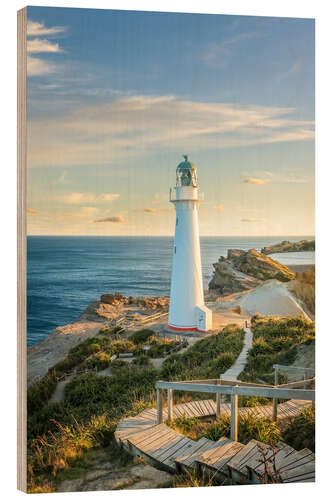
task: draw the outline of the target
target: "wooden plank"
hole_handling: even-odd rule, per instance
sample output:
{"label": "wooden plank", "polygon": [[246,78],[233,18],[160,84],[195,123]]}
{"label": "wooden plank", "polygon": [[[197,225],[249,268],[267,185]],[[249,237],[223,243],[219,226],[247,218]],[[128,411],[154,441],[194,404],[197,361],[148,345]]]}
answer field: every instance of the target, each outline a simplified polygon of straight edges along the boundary
{"label": "wooden plank", "polygon": [[156,425],[151,429],[147,431],[144,431],[136,436],[135,441],[136,442],[132,441],[134,445],[138,444],[146,438],[162,432],[166,429],[164,428],[170,429],[163,424],[158,424],[160,425]]}
{"label": "wooden plank", "polygon": [[225,472],[228,464],[234,456],[238,454],[244,447],[244,446],[246,446],[241,443],[236,442],[226,449],[224,454],[213,464],[210,466],[221,472]]}
{"label": "wooden plank", "polygon": [[209,401],[208,399],[208,404],[210,405],[212,413],[212,415],[216,414],[216,402],[214,400],[210,399]]}
{"label": "wooden plank", "polygon": [[202,442],[202,445],[197,449],[184,461],[184,465],[189,468],[190,468],[194,467],[197,462],[197,459],[204,453],[209,450],[217,448],[219,446],[217,442],[213,442],[209,440],[206,440],[206,442]]}
{"label": "wooden plank", "polygon": [[243,473],[244,472],[247,476],[247,470],[245,464],[253,455],[257,453],[257,445],[260,444],[257,440],[252,439],[228,464],[229,468],[232,468],[239,472]]}
{"label": "wooden plank", "polygon": [[[127,441],[127,437],[128,439],[129,437],[142,432],[142,429],[137,429],[133,428],[126,431],[119,431],[115,432],[115,438],[118,442],[121,441]],[[152,429],[152,427],[148,428],[145,430]]]}
{"label": "wooden plank", "polygon": [[161,452],[158,452],[158,460],[162,463],[163,463],[171,457],[172,457],[176,455],[177,457],[179,453],[184,453],[184,451],[192,446],[193,441],[188,438],[182,437],[177,441],[173,442],[171,446]]}
{"label": "wooden plank", "polygon": [[206,444],[208,440],[206,438],[202,438],[198,441],[194,441],[192,445],[188,449],[185,454],[181,455],[182,454],[178,455],[175,459],[176,462],[181,464],[186,465],[192,456]]}
{"label": "wooden plank", "polygon": [[314,460],[315,456],[313,452],[310,450],[306,448],[302,450],[297,452],[296,453],[289,456],[284,460],[283,460],[279,466],[279,469],[281,472],[292,469],[299,466],[300,465],[307,463]]}
{"label": "wooden plank", "polygon": [[144,442],[139,444],[139,449],[151,456],[154,457],[155,453],[163,449],[167,450],[173,442],[175,443],[181,439],[181,436],[170,429],[170,433],[164,433],[157,436],[152,440],[148,441],[148,440]]}
{"label": "wooden plank", "polygon": [[177,441],[173,441],[168,448],[161,449],[156,451],[154,455],[155,458],[162,462],[163,460],[178,450],[179,450],[184,447],[184,445],[189,443],[193,441],[190,439],[180,435],[178,440]]}
{"label": "wooden plank", "polygon": [[175,418],[181,418],[182,416],[182,414],[179,408],[179,405],[175,405],[177,406],[174,406],[174,412]]}
{"label": "wooden plank", "polygon": [[293,482],[297,482],[297,477],[298,479],[303,476],[312,477],[316,476],[315,475],[315,461],[310,461],[310,462],[303,464],[302,464],[297,467],[293,468],[293,469],[280,472],[280,477],[282,482],[287,482],[285,481]]}
{"label": "wooden plank", "polygon": [[198,417],[202,417],[204,415],[200,406],[201,405],[197,403],[199,402],[195,400],[192,401],[193,405],[196,410]]}

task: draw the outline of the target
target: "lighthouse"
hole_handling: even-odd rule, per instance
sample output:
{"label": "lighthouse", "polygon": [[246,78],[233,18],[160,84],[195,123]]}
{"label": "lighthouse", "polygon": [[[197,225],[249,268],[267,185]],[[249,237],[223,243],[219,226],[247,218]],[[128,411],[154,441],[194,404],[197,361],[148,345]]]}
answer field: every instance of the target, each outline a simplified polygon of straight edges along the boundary
{"label": "lighthouse", "polygon": [[173,257],[168,328],[177,331],[197,331],[206,332],[212,329],[212,312],[204,305],[200,244],[199,237],[198,214],[199,205],[204,196],[199,191],[197,175],[197,169],[193,163],[189,161],[185,154],[184,161],[179,164],[176,170],[176,186],[170,189],[170,201],[175,206],[176,216]]}

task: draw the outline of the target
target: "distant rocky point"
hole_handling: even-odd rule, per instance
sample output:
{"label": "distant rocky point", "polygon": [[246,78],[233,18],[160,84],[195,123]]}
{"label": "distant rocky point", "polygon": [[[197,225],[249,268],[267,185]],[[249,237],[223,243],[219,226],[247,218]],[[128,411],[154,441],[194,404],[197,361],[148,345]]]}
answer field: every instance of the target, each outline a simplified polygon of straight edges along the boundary
{"label": "distant rocky point", "polygon": [[266,246],[261,249],[261,253],[268,255],[274,253],[292,252],[311,251],[315,251],[315,240],[302,240],[298,242],[292,242],[285,240],[280,243],[270,246]]}
{"label": "distant rocky point", "polygon": [[288,267],[253,249],[247,251],[235,249],[229,249],[226,257],[221,256],[218,262],[214,264],[214,275],[209,284],[209,290],[214,290],[223,295],[249,290],[260,285],[265,281],[271,279],[276,279],[282,282],[290,281],[295,278],[295,274]]}

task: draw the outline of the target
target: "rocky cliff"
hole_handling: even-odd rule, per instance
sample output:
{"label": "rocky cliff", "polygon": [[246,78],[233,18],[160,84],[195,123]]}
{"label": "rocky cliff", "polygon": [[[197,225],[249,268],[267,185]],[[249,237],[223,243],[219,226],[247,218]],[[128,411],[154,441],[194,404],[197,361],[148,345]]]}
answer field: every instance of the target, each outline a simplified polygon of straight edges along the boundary
{"label": "rocky cliff", "polygon": [[279,243],[271,246],[267,246],[261,249],[261,252],[266,255],[274,253],[292,252],[309,251],[315,251],[315,240],[302,240],[298,242],[291,242],[286,240]]}
{"label": "rocky cliff", "polygon": [[217,263],[213,264],[214,268],[214,275],[209,284],[209,290],[216,290],[219,294],[226,295],[237,292],[248,290],[260,285],[265,281],[271,279],[276,279],[283,282],[291,280],[295,278],[295,274],[287,267],[254,249],[248,251],[229,249],[226,257],[221,256]]}

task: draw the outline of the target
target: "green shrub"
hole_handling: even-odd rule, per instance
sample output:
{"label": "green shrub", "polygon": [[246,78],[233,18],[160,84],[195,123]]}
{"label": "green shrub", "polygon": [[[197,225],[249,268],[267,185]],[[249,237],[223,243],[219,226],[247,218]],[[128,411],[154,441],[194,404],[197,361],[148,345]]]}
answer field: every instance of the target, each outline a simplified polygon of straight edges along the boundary
{"label": "green shrub", "polygon": [[110,364],[110,355],[105,352],[101,352],[92,357],[88,358],[88,359],[82,366],[82,368],[95,369],[99,370],[98,371],[106,369]]}
{"label": "green shrub", "polygon": [[314,408],[304,408],[299,415],[292,419],[290,421],[282,433],[282,437],[285,442],[297,450],[300,450],[304,448],[308,448],[314,452],[315,452],[315,412]]}
{"label": "green shrub", "polygon": [[141,355],[133,359],[132,364],[133,365],[139,366],[143,367],[152,366],[152,363],[150,359],[145,355]]}
{"label": "green shrub", "polygon": [[135,351],[136,347],[134,343],[129,340],[116,340],[111,343],[110,348],[109,350],[111,355],[122,353],[132,352]]}
{"label": "green shrub", "polygon": [[[178,418],[173,422],[168,424],[186,436],[192,439],[197,440],[204,437],[213,441],[217,441],[222,437],[230,438],[230,416],[223,415],[213,422],[200,422],[197,417],[190,418],[185,416]],[[251,415],[244,416],[240,415],[238,426],[238,441],[246,445],[251,439],[255,439],[264,443],[271,444],[276,444],[280,439],[280,432],[276,424],[268,419],[264,418],[257,418]]]}
{"label": "green shrub", "polygon": [[149,338],[150,337],[155,336],[155,332],[153,330],[147,329],[142,329],[138,331],[129,336],[129,340],[136,344],[140,344],[146,342]]}
{"label": "green shrub", "polygon": [[[280,432],[276,424],[265,418],[257,418],[251,415],[244,416],[240,415],[238,425],[238,441],[246,445],[251,439],[255,439],[261,442],[269,444],[276,444],[280,438]],[[230,416],[222,416],[213,423],[208,425],[204,437],[216,441],[224,436],[230,438]]]}
{"label": "green shrub", "polygon": [[57,380],[56,375],[54,371],[46,375],[40,380],[36,382],[28,389],[27,394],[27,411],[29,415],[41,409],[48,401],[52,395],[56,388],[57,384]]}
{"label": "green shrub", "polygon": [[216,335],[211,335],[197,342],[182,354],[174,354],[170,356],[163,362],[162,369],[160,374],[162,379],[174,380],[197,379],[210,377],[215,378],[219,377],[222,372],[229,368],[240,353],[243,347],[244,331],[236,325],[229,325]]}
{"label": "green shrub", "polygon": [[[247,363],[244,370],[239,378],[246,381],[263,381],[269,383],[274,383],[273,364],[283,364],[287,365],[291,364],[295,361],[297,353],[297,347],[302,344],[313,342],[315,337],[315,327],[313,322],[309,321],[302,317],[297,317],[293,318],[289,317],[284,318],[264,317],[260,315],[256,315],[251,318],[252,331],[254,335],[252,348],[248,352]],[[279,378],[279,383],[287,382],[285,376],[281,375]]]}
{"label": "green shrub", "polygon": [[98,339],[97,337],[92,337],[82,342],[70,349],[65,359],[57,363],[51,370],[54,370],[58,376],[59,376],[67,372],[71,371],[80,364],[84,362],[86,358],[96,351],[100,350],[102,339]]}

